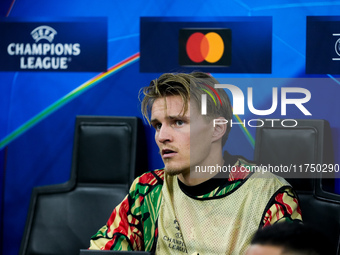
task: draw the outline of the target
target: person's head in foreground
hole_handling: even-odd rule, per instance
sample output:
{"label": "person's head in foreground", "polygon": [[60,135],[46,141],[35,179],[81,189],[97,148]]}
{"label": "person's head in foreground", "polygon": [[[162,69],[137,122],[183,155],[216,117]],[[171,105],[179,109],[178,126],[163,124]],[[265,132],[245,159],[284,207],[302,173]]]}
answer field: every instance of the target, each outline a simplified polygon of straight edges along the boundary
{"label": "person's head in foreground", "polygon": [[301,223],[278,223],[271,226],[266,227],[257,231],[252,239],[251,244],[247,250],[246,255],[331,255],[329,243],[325,237],[313,228],[312,228]]}
{"label": "person's head in foreground", "polygon": [[[199,165],[213,165],[218,164],[223,165],[222,148],[228,137],[231,125],[227,124],[214,125],[214,119],[223,119],[230,120],[232,117],[231,105],[227,94],[223,89],[214,89],[214,85],[219,83],[218,81],[206,73],[195,72],[188,74],[181,73],[175,74],[163,74],[157,79],[151,81],[150,85],[143,90],[144,97],[142,103],[142,110],[143,114],[151,125],[155,128],[155,139],[165,166],[166,173],[170,175],[177,175],[182,182],[192,185],[197,184],[189,181],[190,166]],[[206,94],[207,101],[206,106],[207,112],[204,116],[201,111],[203,94]]]}

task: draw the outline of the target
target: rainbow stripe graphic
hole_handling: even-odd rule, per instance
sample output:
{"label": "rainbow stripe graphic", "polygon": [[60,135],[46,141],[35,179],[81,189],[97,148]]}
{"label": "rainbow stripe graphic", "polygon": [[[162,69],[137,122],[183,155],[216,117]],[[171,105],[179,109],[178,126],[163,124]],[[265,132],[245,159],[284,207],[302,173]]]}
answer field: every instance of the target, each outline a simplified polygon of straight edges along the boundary
{"label": "rainbow stripe graphic", "polygon": [[99,74],[76,88],[46,108],[29,120],[9,134],[0,141],[0,150],[2,149],[14,140],[31,128],[61,107],[66,104],[97,84],[110,76],[126,67],[135,62],[139,59],[140,55],[141,54],[137,53],[133,55],[113,66],[106,71]]}
{"label": "rainbow stripe graphic", "polygon": [[[20,126],[1,140],[0,143],[0,150],[5,147],[21,135],[27,131],[41,121],[57,110],[89,89],[99,84],[100,82],[119,71],[133,63],[139,60],[141,54],[138,52],[113,66],[106,71],[101,73],[84,83],[79,86],[46,108],[29,120]],[[255,141],[254,139],[247,129],[247,128],[241,125],[242,130],[254,149]],[[210,86],[209,87],[217,96],[217,97],[221,105],[222,105],[221,99],[215,90]],[[213,99],[216,105],[217,104],[214,98],[210,92],[204,89]],[[241,121],[238,115],[234,115],[236,119],[240,122]]]}
{"label": "rainbow stripe graphic", "polygon": [[[250,134],[248,130],[245,126],[246,125],[240,125],[241,129],[245,135],[250,144],[251,144],[252,148],[256,147],[255,146],[255,140],[251,134]],[[234,115],[234,117],[237,121],[241,123],[242,121],[238,115]]]}

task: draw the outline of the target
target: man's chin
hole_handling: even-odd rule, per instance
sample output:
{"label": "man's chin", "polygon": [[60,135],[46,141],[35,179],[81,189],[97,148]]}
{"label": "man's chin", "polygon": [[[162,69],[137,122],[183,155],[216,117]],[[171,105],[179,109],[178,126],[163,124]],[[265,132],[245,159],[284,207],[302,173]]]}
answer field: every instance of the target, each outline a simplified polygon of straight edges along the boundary
{"label": "man's chin", "polygon": [[165,166],[164,169],[165,173],[171,176],[173,176],[178,175],[184,172],[184,170],[182,169],[175,168],[167,166]]}
{"label": "man's chin", "polygon": [[165,168],[164,169],[165,173],[168,175],[173,176],[177,175],[181,173],[180,171],[173,170],[169,170]]}

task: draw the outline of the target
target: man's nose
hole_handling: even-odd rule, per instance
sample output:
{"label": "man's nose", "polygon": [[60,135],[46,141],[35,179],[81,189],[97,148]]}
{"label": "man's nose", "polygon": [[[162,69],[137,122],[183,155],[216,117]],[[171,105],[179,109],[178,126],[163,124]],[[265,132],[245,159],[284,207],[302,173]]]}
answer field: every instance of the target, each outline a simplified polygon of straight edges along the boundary
{"label": "man's nose", "polygon": [[158,136],[158,141],[161,143],[172,141],[172,129],[171,127],[166,125],[162,125],[159,131]]}

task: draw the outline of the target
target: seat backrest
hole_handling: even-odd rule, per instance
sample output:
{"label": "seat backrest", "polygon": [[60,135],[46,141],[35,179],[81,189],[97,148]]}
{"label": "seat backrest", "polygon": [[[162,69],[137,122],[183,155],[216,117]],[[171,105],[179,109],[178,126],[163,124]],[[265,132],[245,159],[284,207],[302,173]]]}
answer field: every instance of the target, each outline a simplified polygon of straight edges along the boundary
{"label": "seat backrest", "polygon": [[[135,117],[111,117],[89,116],[79,116],[76,120],[71,177],[69,181],[63,184],[54,185],[34,188],[24,235],[21,246],[20,254],[78,254],[80,249],[88,249],[90,237],[98,231],[106,222],[116,205],[122,201],[127,194],[130,185],[135,177],[147,169],[147,161],[143,126],[140,119]],[[136,174],[136,167],[140,168]]]}
{"label": "seat backrest", "polygon": [[[292,171],[283,173],[280,170],[277,174],[289,179],[296,190],[303,191],[311,191],[314,186],[314,178],[319,179],[320,175],[316,172],[312,173],[307,168],[307,173],[305,167],[309,164],[314,164],[333,163],[333,151],[330,126],[328,122],[324,120],[310,119],[299,119],[294,122],[290,123],[291,128],[283,126],[281,120],[272,122],[270,121],[263,121],[264,125],[257,128],[256,135],[256,140],[254,154],[254,160],[258,163],[264,165],[279,166],[281,165],[286,166]],[[333,177],[333,173],[331,176],[323,176],[326,177]]]}
{"label": "seat backrest", "polygon": [[[334,181],[335,173],[330,171],[328,167],[322,167],[330,164],[334,165],[334,159],[330,124],[324,120],[308,119],[299,119],[290,124],[291,128],[282,126],[282,120],[272,122],[270,121],[263,121],[264,125],[257,128],[254,156],[254,160],[260,165],[285,166],[290,169],[290,173],[277,172],[276,174],[283,176],[293,187],[297,192],[299,197],[302,213],[303,221],[315,227],[328,237],[333,245],[334,254],[339,254],[340,226],[340,196],[329,192],[325,187]],[[313,165],[317,169],[325,169],[324,173],[312,169]]]}
{"label": "seat backrest", "polygon": [[89,116],[78,116],[76,120],[75,145],[73,153],[73,158],[72,173],[77,175],[72,177],[79,183],[98,183],[102,184],[106,183],[115,184],[131,184],[135,177],[144,172],[147,168],[145,135],[143,131],[143,125],[141,119],[134,117],[111,117]]}

